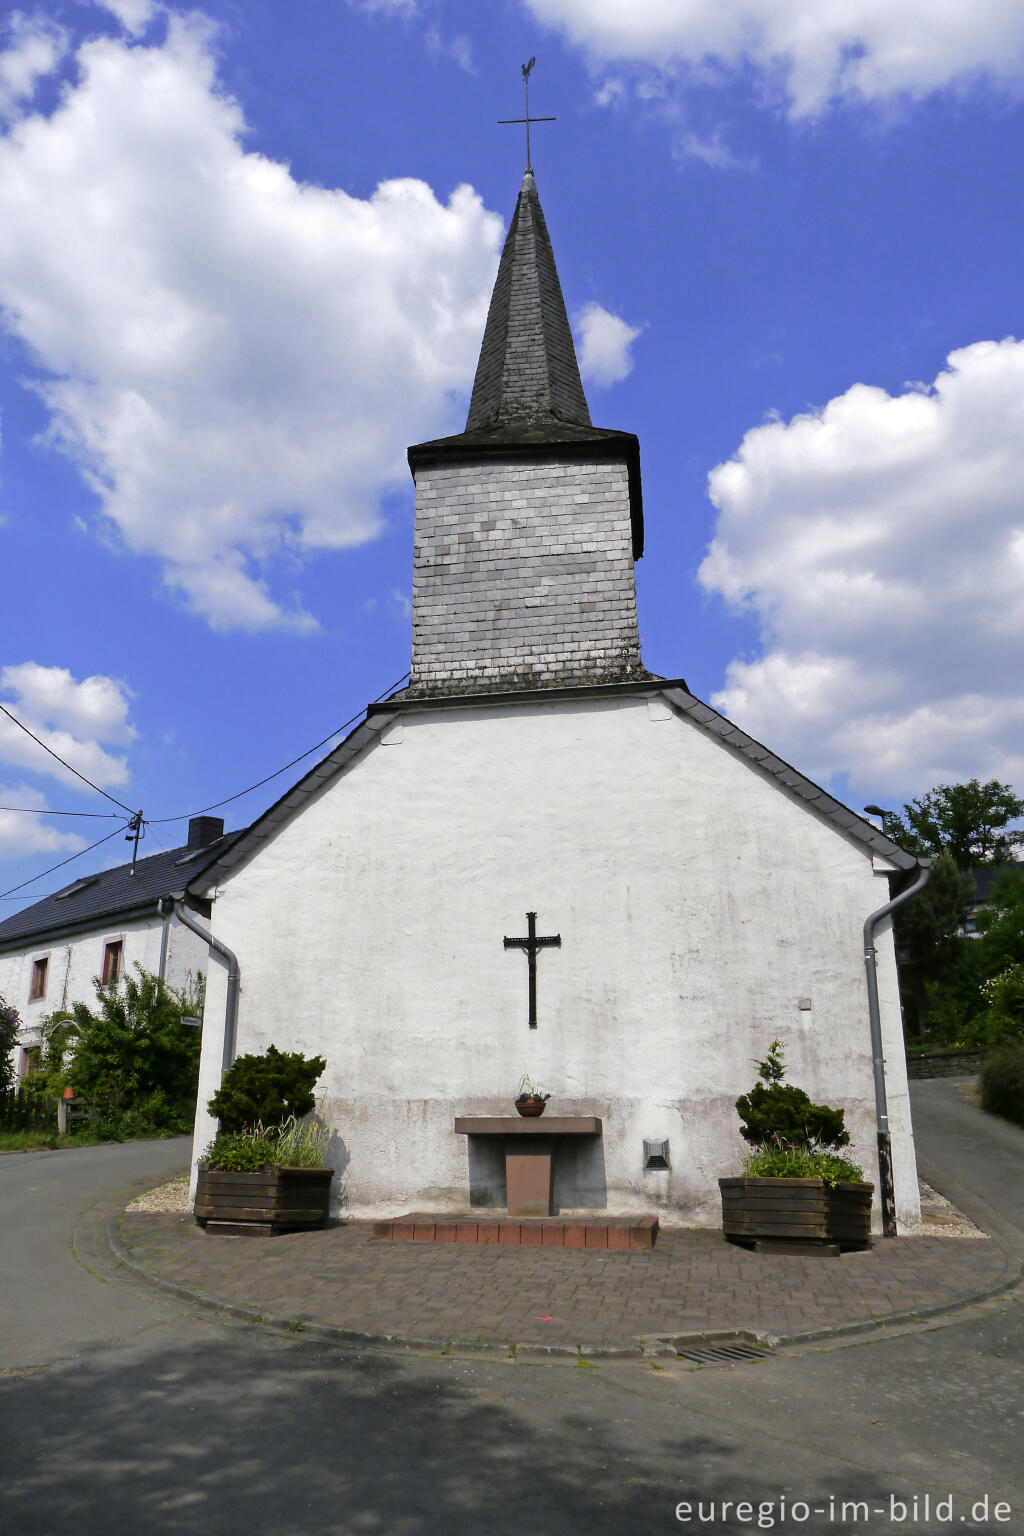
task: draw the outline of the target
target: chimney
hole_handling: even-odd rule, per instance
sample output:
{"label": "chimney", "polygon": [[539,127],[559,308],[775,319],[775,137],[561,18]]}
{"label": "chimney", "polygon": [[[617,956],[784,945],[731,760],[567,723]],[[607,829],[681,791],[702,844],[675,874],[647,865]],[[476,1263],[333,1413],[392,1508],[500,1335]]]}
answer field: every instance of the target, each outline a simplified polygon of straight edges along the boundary
{"label": "chimney", "polygon": [[224,828],[224,819],[208,816],[194,816],[189,821],[187,846],[189,850],[198,850],[208,846],[223,836]]}

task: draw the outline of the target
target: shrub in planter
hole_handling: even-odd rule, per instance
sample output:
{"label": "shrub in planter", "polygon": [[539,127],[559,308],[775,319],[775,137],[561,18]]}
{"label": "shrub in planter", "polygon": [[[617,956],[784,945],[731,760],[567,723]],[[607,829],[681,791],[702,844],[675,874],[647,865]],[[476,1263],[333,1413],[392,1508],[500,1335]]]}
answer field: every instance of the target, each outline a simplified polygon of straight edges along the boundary
{"label": "shrub in planter", "polygon": [[741,1118],[741,1134],[747,1142],[759,1146],[822,1148],[846,1146],[849,1142],[849,1134],[844,1127],[845,1111],[813,1103],[805,1091],[784,1082],[785,1072],[782,1043],[774,1039],[764,1060],[757,1062],[760,1080],[750,1092],[737,1099],[736,1108]]}
{"label": "shrub in planter", "polygon": [[327,1065],[323,1058],[279,1051],[272,1044],[264,1055],[239,1056],[208,1103],[210,1111],[218,1115],[221,1127],[200,1164],[194,1212],[197,1221],[209,1231],[279,1233],[327,1225],[333,1169],[325,1165],[329,1129],[317,1118],[305,1118],[314,1107],[314,1085]]}
{"label": "shrub in planter", "polygon": [[272,1043],[265,1053],[239,1056],[224,1075],[220,1089],[209,1099],[209,1111],[217,1116],[222,1132],[239,1132],[255,1126],[279,1127],[291,1116],[299,1118],[309,1113],[315,1105],[314,1087],[327,1066],[325,1060],[319,1056],[308,1058],[300,1053],[280,1052]]}
{"label": "shrub in planter", "polygon": [[720,1179],[724,1234],[732,1241],[763,1245],[771,1244],[861,1247],[869,1244],[872,1185],[864,1182],[862,1171],[835,1151],[849,1143],[843,1110],[815,1104],[804,1091],[786,1082],[781,1042],[775,1040],[763,1061],[758,1061],[759,1083],[735,1102],[742,1121],[740,1132],[749,1145],[741,1178]]}
{"label": "shrub in planter", "polygon": [[1001,1047],[987,1059],[980,1074],[980,1100],[983,1109],[1024,1126],[1024,1044]]}

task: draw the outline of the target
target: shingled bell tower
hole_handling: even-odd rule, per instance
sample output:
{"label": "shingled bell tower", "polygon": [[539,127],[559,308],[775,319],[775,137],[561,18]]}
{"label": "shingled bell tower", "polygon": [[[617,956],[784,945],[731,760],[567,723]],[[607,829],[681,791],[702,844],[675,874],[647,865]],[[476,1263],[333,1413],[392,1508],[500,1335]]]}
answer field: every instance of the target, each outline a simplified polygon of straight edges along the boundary
{"label": "shingled bell tower", "polygon": [[526,172],[504,248],[490,305],[465,432],[416,446],[407,453],[416,488],[411,695],[440,696],[613,683],[643,679],[636,615],[634,560],[642,554],[643,532],[638,440],[630,433],[594,428],[591,421],[547,229],[532,172]]}

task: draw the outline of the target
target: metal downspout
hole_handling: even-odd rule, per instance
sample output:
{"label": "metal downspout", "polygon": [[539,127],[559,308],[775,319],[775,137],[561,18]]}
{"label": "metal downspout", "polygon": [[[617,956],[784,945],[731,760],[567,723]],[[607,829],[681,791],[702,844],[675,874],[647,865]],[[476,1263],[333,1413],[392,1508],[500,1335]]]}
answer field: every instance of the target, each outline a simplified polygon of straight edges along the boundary
{"label": "metal downspout", "polygon": [[172,902],[173,913],[182,924],[206,942],[212,950],[226,960],[228,971],[222,1058],[222,1075],[232,1065],[235,1053],[240,970],[237,957],[225,944],[199,925],[186,910],[181,900],[174,897],[163,897],[158,903],[158,910],[164,916],[166,901]]}
{"label": "metal downspout", "polygon": [[930,876],[931,859],[919,862],[919,875],[914,883],[869,916],[864,925],[864,945],[875,1097],[880,1189],[884,1236],[896,1237],[896,1214],[885,1074],[878,990],[875,936],[879,923],[897,908],[924,888]]}
{"label": "metal downspout", "polygon": [[159,962],[158,979],[163,983],[166,979],[166,972],[169,946],[170,928],[173,912],[163,913],[161,903],[161,910],[163,918]]}

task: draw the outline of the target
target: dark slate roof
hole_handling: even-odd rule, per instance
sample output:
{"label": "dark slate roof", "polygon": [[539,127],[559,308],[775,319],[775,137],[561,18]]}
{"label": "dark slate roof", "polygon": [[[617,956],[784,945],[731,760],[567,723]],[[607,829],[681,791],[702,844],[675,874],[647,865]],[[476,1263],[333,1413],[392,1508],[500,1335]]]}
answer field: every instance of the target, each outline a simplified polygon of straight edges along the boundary
{"label": "dark slate roof", "polygon": [[980,903],[990,901],[995,886],[1004,873],[1009,873],[1011,877],[1024,878],[1024,867],[1018,864],[1005,862],[998,864],[972,867],[970,874],[974,888],[974,901]]}
{"label": "dark slate roof", "polygon": [[434,698],[395,696],[368,706],[367,717],[327,757],[299,781],[245,831],[215,856],[190,882],[189,890],[201,896],[257,853],[262,845],[369,747],[392,721],[408,711],[477,709],[490,706],[530,705],[558,700],[595,700],[631,695],[662,696],[679,713],[741,757],[841,833],[905,873],[918,867],[918,860],[863,817],[854,812],[689,692],[684,680],[650,679],[620,683]]}
{"label": "dark slate roof", "polygon": [[467,432],[498,426],[556,420],[588,428],[590,418],[551,244],[532,172],[526,171],[501,258],[488,314],[466,427]]}
{"label": "dark slate roof", "polygon": [[153,909],[159,897],[182,892],[190,879],[240,838],[243,832],[236,830],[199,849],[180,847],[139,859],[133,876],[130,863],[77,878],[62,890],[0,922],[0,952],[42,944],[62,933],[94,927],[119,917]]}

